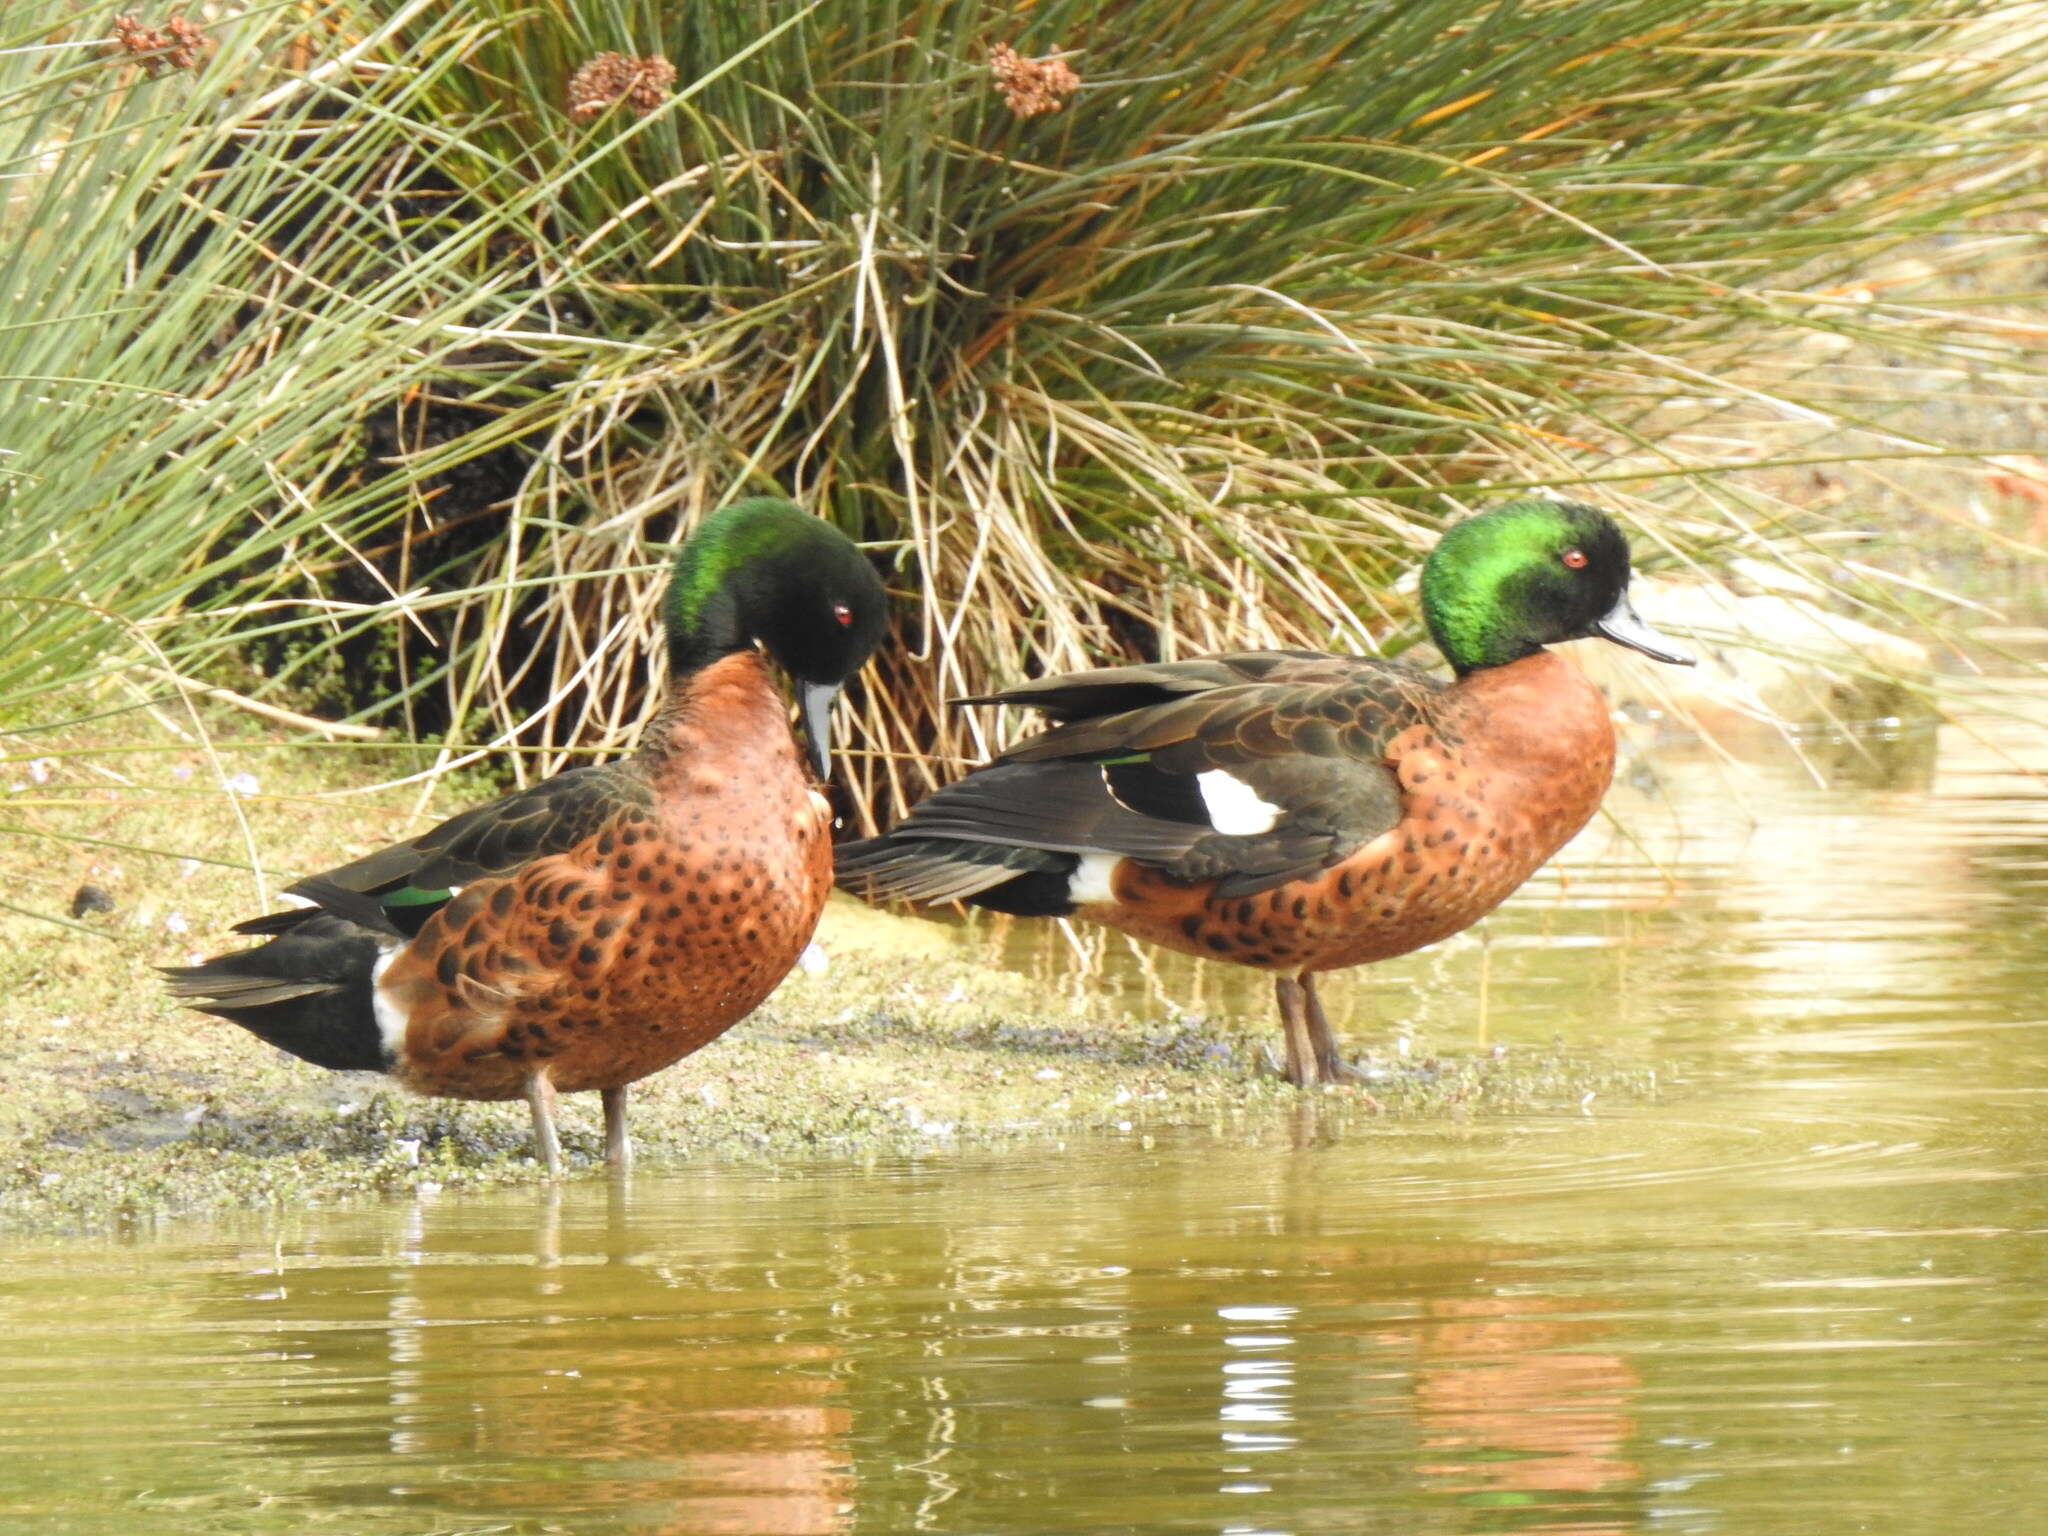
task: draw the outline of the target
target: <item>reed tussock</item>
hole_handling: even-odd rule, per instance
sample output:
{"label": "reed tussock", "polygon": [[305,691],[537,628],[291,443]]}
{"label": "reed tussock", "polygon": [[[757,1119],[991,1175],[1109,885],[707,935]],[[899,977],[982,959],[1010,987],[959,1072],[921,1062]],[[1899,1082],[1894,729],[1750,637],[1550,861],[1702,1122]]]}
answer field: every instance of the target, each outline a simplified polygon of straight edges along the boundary
{"label": "reed tussock", "polygon": [[[1046,668],[1261,644],[1399,651],[1419,635],[1404,576],[1444,521],[1527,485],[1596,498],[1635,523],[1653,562],[1715,571],[1732,556],[1804,565],[1854,609],[1908,626],[1947,622],[1907,538],[1849,568],[1839,538],[1927,519],[2026,561],[2038,542],[1943,510],[1940,477],[1885,504],[1814,494],[1814,477],[1931,464],[1963,485],[1985,455],[2025,453],[2041,386],[2039,334],[2014,332],[2040,216],[2043,4],[1966,0],[1526,0],[1118,0],[739,3],[709,7],[374,0],[211,9],[188,68],[147,72],[108,54],[116,10],[30,0],[0,20],[0,180],[7,224],[0,386],[0,718],[91,682],[103,708],[172,704],[165,678],[198,680],[435,747],[431,768],[511,749],[524,774],[627,742],[652,704],[655,566],[697,517],[736,495],[783,490],[868,542],[896,594],[900,637],[859,695],[849,777],[859,818],[911,797],[988,743],[944,701]],[[2015,430],[1929,435],[1913,406],[1962,393]]]}

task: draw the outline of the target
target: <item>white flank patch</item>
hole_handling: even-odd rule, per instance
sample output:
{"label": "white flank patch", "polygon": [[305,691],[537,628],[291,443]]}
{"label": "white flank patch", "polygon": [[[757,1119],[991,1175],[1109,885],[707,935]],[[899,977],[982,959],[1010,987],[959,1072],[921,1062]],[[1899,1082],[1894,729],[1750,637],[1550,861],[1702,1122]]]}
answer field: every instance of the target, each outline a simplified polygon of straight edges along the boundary
{"label": "white flank patch", "polygon": [[1282,814],[1281,808],[1264,801],[1251,787],[1223,770],[1209,770],[1196,775],[1203,802],[1215,830],[1226,835],[1257,835],[1271,831]]}
{"label": "white flank patch", "polygon": [[385,1056],[394,1065],[400,1060],[409,1021],[403,1011],[383,993],[381,978],[404,945],[394,941],[383,946],[381,952],[372,969],[372,991],[373,1013],[380,1032]]}
{"label": "white flank patch", "polygon": [[1119,855],[1100,853],[1087,853],[1079,856],[1079,865],[1070,877],[1068,899],[1076,905],[1099,902],[1108,902],[1115,899],[1111,877],[1120,859]]}

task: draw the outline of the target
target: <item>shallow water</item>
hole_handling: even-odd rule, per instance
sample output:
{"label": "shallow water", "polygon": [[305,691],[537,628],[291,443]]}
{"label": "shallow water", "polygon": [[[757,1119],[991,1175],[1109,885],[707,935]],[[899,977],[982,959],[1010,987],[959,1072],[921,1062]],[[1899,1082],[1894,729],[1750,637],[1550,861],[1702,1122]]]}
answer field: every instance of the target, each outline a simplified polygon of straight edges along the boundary
{"label": "shallow water", "polygon": [[[2048,728],[1983,710],[1966,726],[1807,745],[1848,786],[1823,791],[1791,755],[1732,770],[1699,748],[1651,751],[1629,764],[1613,801],[1626,831],[1598,827],[1476,938],[1383,967],[1340,999],[1355,1035],[1415,1052],[1563,1040],[1653,1063],[1665,1088],[1658,1101],[1511,1120],[1387,1122],[1333,1100],[1209,1125],[906,1162],[689,1170],[632,1182],[186,1225],[159,1239],[17,1246],[0,1274],[11,1369],[0,1375],[0,1530],[30,1532],[1263,1533],[2035,1531],[2048,1464],[2048,916]],[[1256,988],[1126,963],[1112,983],[1132,1006],[1266,1007]]]}

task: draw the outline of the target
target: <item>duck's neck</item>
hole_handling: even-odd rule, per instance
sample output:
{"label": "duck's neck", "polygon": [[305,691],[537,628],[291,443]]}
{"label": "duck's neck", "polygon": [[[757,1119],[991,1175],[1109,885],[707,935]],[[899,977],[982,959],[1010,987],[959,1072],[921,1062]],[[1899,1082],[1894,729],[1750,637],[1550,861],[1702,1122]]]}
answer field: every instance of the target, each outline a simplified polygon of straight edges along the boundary
{"label": "duck's neck", "polygon": [[751,650],[751,641],[740,619],[738,602],[732,590],[718,585],[704,586],[694,593],[682,587],[683,578],[679,578],[678,612],[670,623],[668,635],[669,663],[675,690],[679,691],[688,679],[704,672],[724,658]]}
{"label": "duck's neck", "polygon": [[734,772],[761,772],[769,760],[787,756],[793,768],[799,760],[788,720],[788,708],[763,655],[750,647],[721,656],[702,667],[672,677],[668,699],[641,737],[641,752],[656,760],[686,760],[693,766],[730,763]]}
{"label": "duck's neck", "polygon": [[1503,665],[1482,668],[1463,674],[1452,688],[1457,727],[1470,743],[1483,738],[1488,758],[1536,776],[1567,769],[1591,769],[1603,789],[1611,772],[1616,743],[1607,701],[1571,659],[1549,649]]}

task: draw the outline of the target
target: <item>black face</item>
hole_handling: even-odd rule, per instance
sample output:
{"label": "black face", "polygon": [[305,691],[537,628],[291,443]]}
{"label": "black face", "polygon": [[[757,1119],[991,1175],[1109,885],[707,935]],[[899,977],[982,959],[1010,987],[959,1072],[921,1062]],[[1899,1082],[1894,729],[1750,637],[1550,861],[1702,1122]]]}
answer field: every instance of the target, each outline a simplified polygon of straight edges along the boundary
{"label": "black face", "polygon": [[1668,664],[1693,666],[1696,659],[1642,622],[1629,597],[1631,559],[1626,539],[1611,519],[1597,509],[1577,503],[1561,503],[1560,508],[1571,539],[1558,553],[1554,565],[1544,567],[1551,577],[1539,600],[1560,627],[1556,639],[1603,638]]}
{"label": "black face", "polygon": [[1537,645],[1589,637],[1627,591],[1631,573],[1630,551],[1624,536],[1611,519],[1597,509],[1577,503],[1554,503],[1556,514],[1536,556],[1524,562],[1506,582],[1501,599],[1527,639]]}
{"label": "black face", "polygon": [[817,533],[793,541],[790,546],[756,558],[738,579],[742,623],[784,669],[801,682],[838,686],[860,669],[881,643],[887,627],[887,599],[881,580],[865,557],[838,532],[822,522],[810,520]]}

